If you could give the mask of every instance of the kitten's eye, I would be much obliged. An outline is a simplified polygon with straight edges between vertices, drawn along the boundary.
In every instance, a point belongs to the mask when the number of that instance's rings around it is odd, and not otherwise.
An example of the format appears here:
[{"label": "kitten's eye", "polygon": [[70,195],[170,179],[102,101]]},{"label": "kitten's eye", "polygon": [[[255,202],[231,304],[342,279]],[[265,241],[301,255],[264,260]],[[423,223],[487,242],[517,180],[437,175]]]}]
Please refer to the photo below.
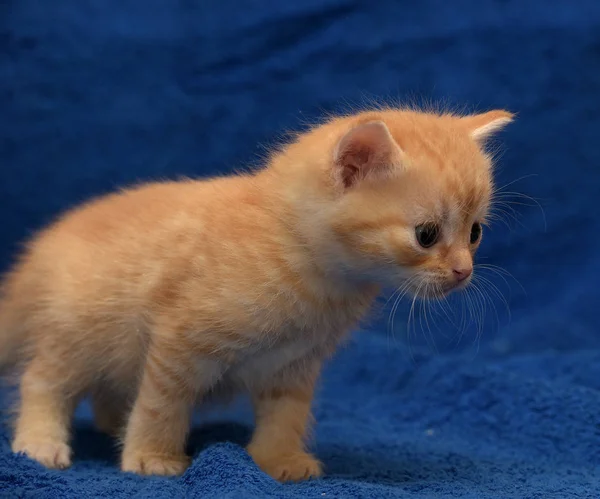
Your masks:
[{"label": "kitten's eye", "polygon": [[481,224],[477,222],[472,225],[470,236],[470,244],[474,244],[478,242],[481,236],[482,230]]},{"label": "kitten's eye", "polygon": [[416,238],[419,244],[424,248],[428,248],[434,245],[437,241],[439,237],[440,230],[437,224],[432,222],[428,222],[420,225],[416,227],[415,232]]}]

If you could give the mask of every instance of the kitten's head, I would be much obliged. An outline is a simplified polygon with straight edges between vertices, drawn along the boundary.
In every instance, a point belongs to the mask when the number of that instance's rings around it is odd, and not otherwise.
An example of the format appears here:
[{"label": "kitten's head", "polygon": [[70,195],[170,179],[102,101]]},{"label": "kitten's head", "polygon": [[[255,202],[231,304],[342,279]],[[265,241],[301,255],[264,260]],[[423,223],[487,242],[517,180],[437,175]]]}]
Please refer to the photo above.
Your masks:
[{"label": "kitten's head", "polygon": [[332,121],[326,134],[333,145],[327,164],[321,165],[322,171],[328,171],[332,199],[321,211],[321,218],[332,239],[328,249],[330,261],[335,259],[345,273],[396,287],[405,285],[407,291],[422,297],[440,296],[465,286],[470,282],[473,269],[473,258],[480,244],[493,190],[491,158],[483,151],[484,141],[512,120],[512,115],[505,111],[493,111],[482,114],[462,117],[393,110],[360,115]]}]

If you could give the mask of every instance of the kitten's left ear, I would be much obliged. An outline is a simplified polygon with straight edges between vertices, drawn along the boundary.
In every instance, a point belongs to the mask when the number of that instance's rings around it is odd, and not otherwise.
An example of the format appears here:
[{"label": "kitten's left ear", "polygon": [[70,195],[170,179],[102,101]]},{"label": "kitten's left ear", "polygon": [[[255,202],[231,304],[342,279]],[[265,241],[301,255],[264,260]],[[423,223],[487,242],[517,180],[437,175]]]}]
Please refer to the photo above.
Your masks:
[{"label": "kitten's left ear", "polygon": [[402,151],[394,139],[385,123],[379,120],[363,123],[349,130],[341,139],[335,147],[333,160],[335,170],[334,175],[345,188],[349,188],[366,178],[382,178],[391,173],[394,167],[401,163]]},{"label": "kitten's left ear", "polygon": [[461,121],[467,128],[471,137],[478,143],[483,144],[490,136],[504,128],[508,124],[513,121],[514,115],[508,111],[502,110],[494,110],[485,113],[467,116],[461,118]]}]

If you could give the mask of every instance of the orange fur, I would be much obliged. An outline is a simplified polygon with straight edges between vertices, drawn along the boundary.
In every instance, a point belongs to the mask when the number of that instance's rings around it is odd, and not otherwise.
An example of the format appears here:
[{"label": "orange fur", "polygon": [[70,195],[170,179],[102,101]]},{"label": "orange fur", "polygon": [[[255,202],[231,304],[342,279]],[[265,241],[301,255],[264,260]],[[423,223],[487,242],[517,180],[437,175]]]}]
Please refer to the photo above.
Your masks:
[{"label": "orange fur", "polygon": [[[280,480],[296,480],[321,475],[321,465],[305,449],[311,401],[321,363],[366,313],[382,285],[405,285],[427,297],[459,286],[452,275],[455,267],[467,268],[478,245],[468,243],[472,223],[486,219],[492,188],[490,161],[480,149],[482,139],[512,118],[504,110],[468,117],[389,109],[336,118],[299,136],[255,173],[201,181],[153,183],[94,200],[66,214],[34,239],[5,280],[0,308],[0,364],[10,364],[20,350],[24,365],[13,448],[52,468],[70,465],[69,422],[78,399],[91,394],[97,423],[102,430],[123,436],[122,470],[148,474],[179,474],[189,463],[184,451],[192,406],[204,397],[248,390],[253,396],[258,425],[248,451],[265,471]],[[442,228],[439,241],[427,250],[415,241],[415,225],[433,220]]]}]

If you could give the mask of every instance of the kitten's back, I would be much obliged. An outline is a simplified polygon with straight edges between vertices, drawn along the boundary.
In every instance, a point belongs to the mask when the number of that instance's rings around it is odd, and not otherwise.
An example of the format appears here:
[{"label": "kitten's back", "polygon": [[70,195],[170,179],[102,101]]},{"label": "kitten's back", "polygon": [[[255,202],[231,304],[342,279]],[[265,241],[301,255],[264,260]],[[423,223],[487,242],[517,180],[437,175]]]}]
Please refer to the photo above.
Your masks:
[{"label": "kitten's back", "polygon": [[[86,324],[86,318],[97,316],[127,317],[128,323],[120,325],[122,329],[144,331],[143,315],[149,294],[163,276],[165,267],[174,261],[187,261],[202,249],[198,247],[203,238],[196,236],[206,231],[206,217],[210,217],[212,226],[243,198],[255,196],[250,176],[233,176],[208,180],[152,183],[95,199],[68,212],[33,238],[9,273],[3,279],[0,297],[0,370],[11,369],[24,352],[33,334],[43,334],[49,325],[81,324],[88,337],[98,333],[99,324]],[[119,330],[119,324],[110,324]]]}]

